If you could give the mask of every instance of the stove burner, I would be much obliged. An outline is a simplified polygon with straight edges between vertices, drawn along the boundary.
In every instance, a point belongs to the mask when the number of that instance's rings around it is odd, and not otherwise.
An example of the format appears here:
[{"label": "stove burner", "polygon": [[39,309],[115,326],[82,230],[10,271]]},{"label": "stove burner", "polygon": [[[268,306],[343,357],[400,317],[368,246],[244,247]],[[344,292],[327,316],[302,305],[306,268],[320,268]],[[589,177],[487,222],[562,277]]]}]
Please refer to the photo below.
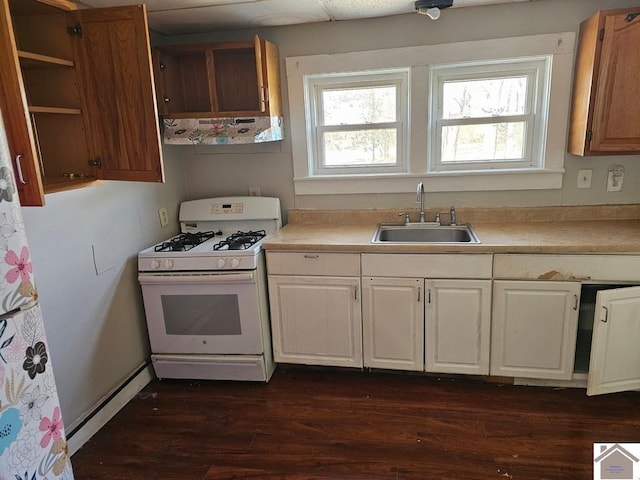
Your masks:
[{"label": "stove burner", "polygon": [[187,233],[183,233],[169,240],[155,246],[154,249],[155,252],[173,251],[187,251],[209,239],[221,234],[220,232],[207,231],[209,232]]},{"label": "stove burner", "polygon": [[250,248],[254,244],[267,235],[264,229],[259,231],[255,231],[243,232],[239,231],[231,235],[213,246],[213,250],[242,250]]}]

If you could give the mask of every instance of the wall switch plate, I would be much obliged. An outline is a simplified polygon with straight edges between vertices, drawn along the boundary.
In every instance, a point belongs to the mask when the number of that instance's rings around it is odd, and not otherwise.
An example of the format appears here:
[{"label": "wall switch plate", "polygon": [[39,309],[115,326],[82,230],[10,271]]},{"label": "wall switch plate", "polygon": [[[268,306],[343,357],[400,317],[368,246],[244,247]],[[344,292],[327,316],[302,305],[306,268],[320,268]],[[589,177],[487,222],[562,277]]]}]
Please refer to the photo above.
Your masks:
[{"label": "wall switch plate", "polygon": [[249,186],[248,189],[248,195],[251,196],[259,196],[261,195],[261,191],[260,187],[254,186]]},{"label": "wall switch plate", "polygon": [[579,170],[577,184],[577,188],[582,189],[586,189],[591,188],[592,170],[590,169],[585,169],[583,170]]},{"label": "wall switch plate", "polygon": [[96,275],[100,275],[116,267],[116,261],[114,257],[114,247],[113,249],[114,242],[108,239],[92,245],[93,258]]},{"label": "wall switch plate", "polygon": [[161,207],[158,211],[160,222],[161,227],[165,227],[169,224],[168,213],[166,208],[165,207]]},{"label": "wall switch plate", "polygon": [[623,181],[624,177],[624,166],[614,166],[609,169],[607,179],[607,192],[617,192],[622,190]]}]

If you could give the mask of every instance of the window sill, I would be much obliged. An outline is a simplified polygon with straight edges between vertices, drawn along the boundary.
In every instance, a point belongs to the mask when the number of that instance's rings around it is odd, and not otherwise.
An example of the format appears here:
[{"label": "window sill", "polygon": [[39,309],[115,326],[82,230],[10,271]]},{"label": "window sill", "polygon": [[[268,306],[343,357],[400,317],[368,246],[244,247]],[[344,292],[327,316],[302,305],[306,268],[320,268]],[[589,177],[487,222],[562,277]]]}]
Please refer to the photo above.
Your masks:
[{"label": "window sill", "polygon": [[405,193],[415,191],[416,182],[423,181],[427,192],[532,190],[561,189],[564,169],[547,169],[532,171],[513,170],[509,171],[488,171],[476,172],[464,171],[431,173],[422,175],[404,174],[395,175],[339,176],[306,177],[294,178],[295,195],[350,194],[379,193]]}]

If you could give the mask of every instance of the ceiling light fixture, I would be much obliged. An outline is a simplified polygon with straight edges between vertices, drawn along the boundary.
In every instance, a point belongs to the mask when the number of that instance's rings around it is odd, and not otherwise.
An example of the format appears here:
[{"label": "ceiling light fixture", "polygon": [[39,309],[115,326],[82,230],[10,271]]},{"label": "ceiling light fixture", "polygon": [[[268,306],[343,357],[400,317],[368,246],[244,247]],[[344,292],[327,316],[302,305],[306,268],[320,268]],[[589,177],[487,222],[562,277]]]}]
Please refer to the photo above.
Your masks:
[{"label": "ceiling light fixture", "polygon": [[416,0],[415,5],[416,12],[420,14],[429,16],[432,20],[436,20],[440,17],[441,9],[447,8],[453,6],[453,0]]}]

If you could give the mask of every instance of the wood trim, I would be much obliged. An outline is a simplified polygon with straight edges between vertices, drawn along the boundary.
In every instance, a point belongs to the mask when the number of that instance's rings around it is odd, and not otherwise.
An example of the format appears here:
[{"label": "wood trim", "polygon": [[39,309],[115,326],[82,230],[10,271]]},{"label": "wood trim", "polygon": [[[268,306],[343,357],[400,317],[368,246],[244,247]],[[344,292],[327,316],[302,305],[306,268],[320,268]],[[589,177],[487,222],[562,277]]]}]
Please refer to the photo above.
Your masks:
[{"label": "wood trim", "polygon": [[66,0],[36,0],[40,3],[57,8],[62,10],[73,11],[78,9],[78,6],[73,2]]},{"label": "wood trim", "polygon": [[18,50],[17,52],[18,56],[21,61],[20,63],[22,67],[27,68],[31,67],[40,68],[49,65],[53,67],[63,66],[66,67],[74,67],[75,63],[71,60],[30,52]]},{"label": "wood trim", "polygon": [[31,113],[41,113],[58,114],[81,115],[83,110],[75,108],[56,107],[38,106],[29,106],[27,110]]}]

